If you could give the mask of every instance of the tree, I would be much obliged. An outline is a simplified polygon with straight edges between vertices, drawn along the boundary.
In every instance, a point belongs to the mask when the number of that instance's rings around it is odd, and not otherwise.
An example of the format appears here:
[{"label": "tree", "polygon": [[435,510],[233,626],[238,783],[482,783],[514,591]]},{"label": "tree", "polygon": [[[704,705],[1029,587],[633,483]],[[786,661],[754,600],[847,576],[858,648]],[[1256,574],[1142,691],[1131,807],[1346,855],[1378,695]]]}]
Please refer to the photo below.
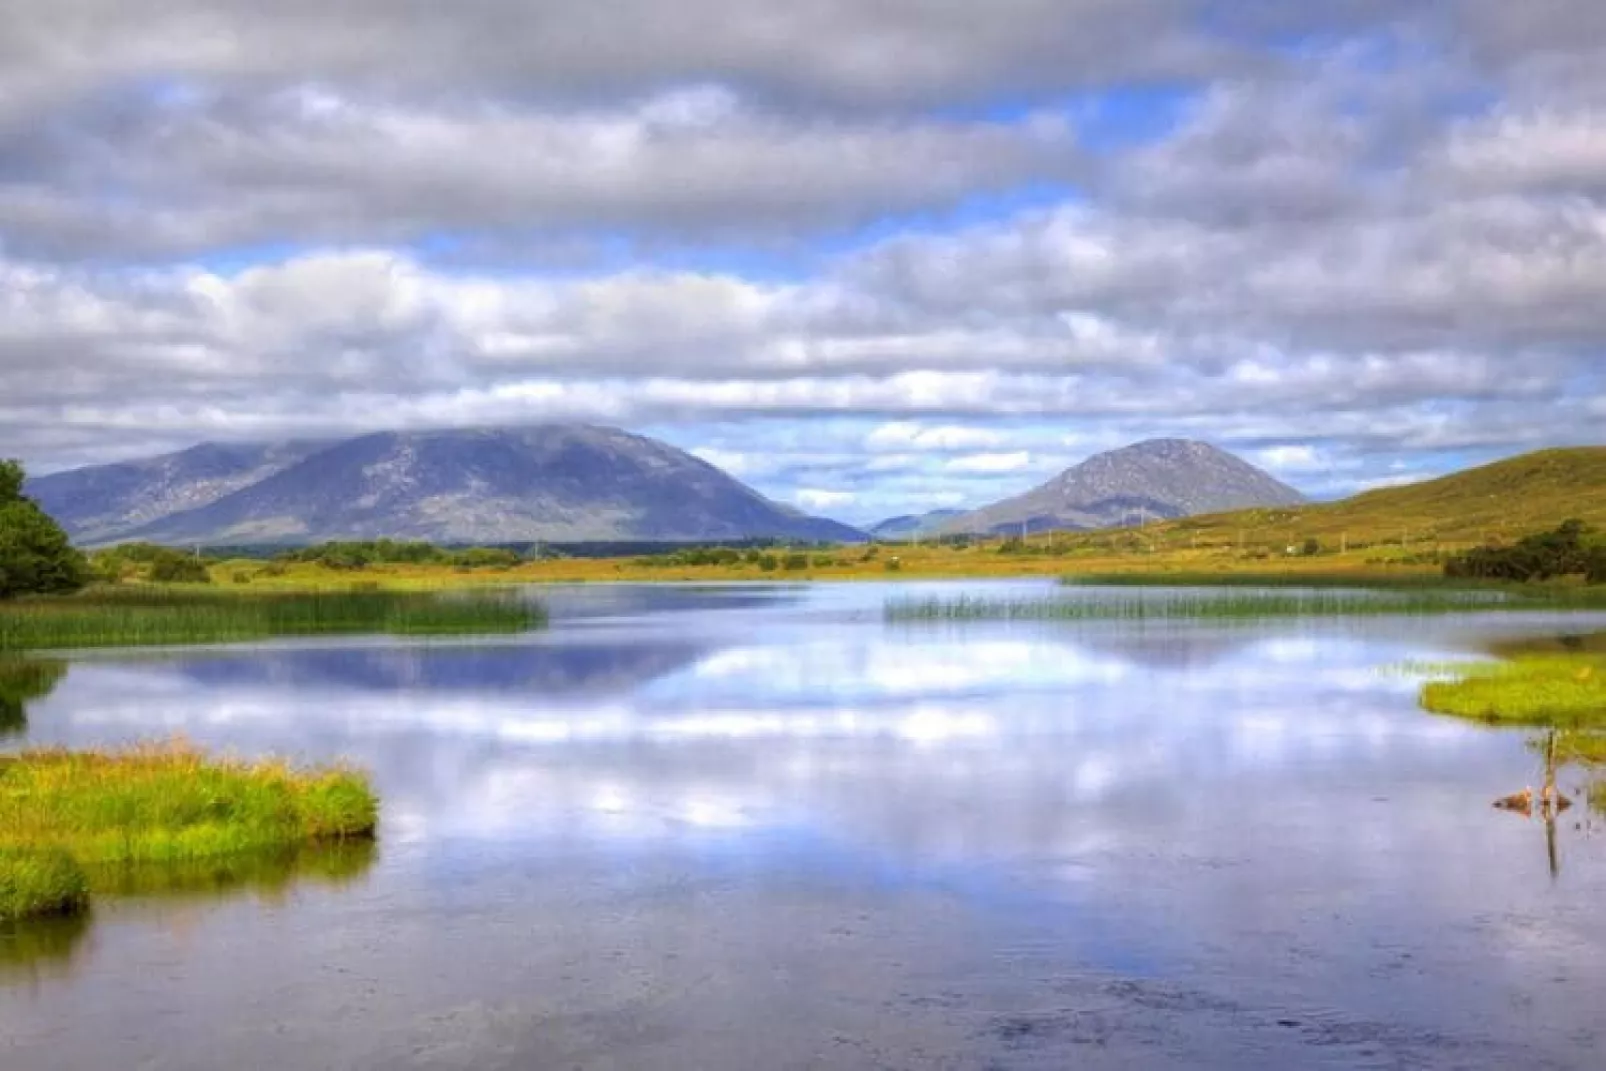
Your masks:
[{"label": "tree", "polygon": [[88,567],[83,555],[73,548],[61,527],[32,500],[23,494],[24,472],[19,462],[0,460],[0,600],[26,594],[65,593],[81,589],[88,577]]}]

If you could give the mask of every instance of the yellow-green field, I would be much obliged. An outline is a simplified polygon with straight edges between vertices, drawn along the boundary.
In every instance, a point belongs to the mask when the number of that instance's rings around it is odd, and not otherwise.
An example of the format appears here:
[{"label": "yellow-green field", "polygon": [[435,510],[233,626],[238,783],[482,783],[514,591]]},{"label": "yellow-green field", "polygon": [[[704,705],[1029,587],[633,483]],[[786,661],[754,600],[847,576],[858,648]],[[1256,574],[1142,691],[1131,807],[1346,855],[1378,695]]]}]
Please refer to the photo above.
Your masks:
[{"label": "yellow-green field", "polygon": [[[1023,549],[1000,552],[1001,540],[994,539],[963,548],[925,544],[882,544],[867,558],[868,548],[855,546],[807,551],[805,567],[766,569],[754,561],[727,565],[685,565],[666,556],[618,558],[573,558],[528,562],[506,569],[462,571],[444,566],[375,564],[358,571],[337,570],[314,564],[298,564],[267,570],[262,562],[230,561],[212,566],[213,587],[221,591],[341,591],[366,583],[397,591],[429,591],[528,584],[615,582],[862,580],[1040,577],[1166,574],[1203,578],[1248,574],[1314,577],[1339,575],[1357,582],[1414,576],[1429,578],[1439,575],[1439,565],[1395,548],[1370,548],[1349,553],[1302,557],[1237,552],[1236,547],[1166,545],[1154,529],[1113,533],[1064,534],[1032,540]],[[779,549],[774,555],[784,562],[789,552]]]}]

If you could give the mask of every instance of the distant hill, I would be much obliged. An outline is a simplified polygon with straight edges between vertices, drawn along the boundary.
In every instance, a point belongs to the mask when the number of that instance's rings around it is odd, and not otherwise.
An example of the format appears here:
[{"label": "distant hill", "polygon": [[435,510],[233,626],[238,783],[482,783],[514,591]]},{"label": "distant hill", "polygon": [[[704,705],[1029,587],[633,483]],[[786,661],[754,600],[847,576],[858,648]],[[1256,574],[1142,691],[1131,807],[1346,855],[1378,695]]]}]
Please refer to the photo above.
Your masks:
[{"label": "distant hill", "polygon": [[904,515],[887,519],[865,529],[870,536],[884,540],[904,540],[925,537],[939,533],[947,522],[963,515],[963,510],[943,509],[915,515]]},{"label": "distant hill", "polygon": [[858,530],[774,503],[708,463],[661,442],[610,428],[579,425],[374,434],[331,443],[281,443],[234,447],[208,445],[162,458],[51,475],[30,482],[28,489],[85,544],[138,540],[184,544],[265,544],[390,537],[448,543],[630,541],[704,542],[761,538],[832,542],[863,540]]},{"label": "distant hill", "polygon": [[1204,442],[1159,438],[1096,455],[1029,492],[956,517],[944,524],[944,531],[990,534],[1014,534],[1063,529],[1103,528],[1254,506],[1283,506],[1304,502],[1304,495],[1239,458]]},{"label": "distant hill", "polygon": [[1186,527],[1197,532],[1253,530],[1270,525],[1329,544],[1371,542],[1420,542],[1431,539],[1454,543],[1516,537],[1552,527],[1574,516],[1606,529],[1606,446],[1553,449],[1530,453],[1423,482],[1367,492],[1338,502],[1278,510],[1254,510],[1190,519]]}]

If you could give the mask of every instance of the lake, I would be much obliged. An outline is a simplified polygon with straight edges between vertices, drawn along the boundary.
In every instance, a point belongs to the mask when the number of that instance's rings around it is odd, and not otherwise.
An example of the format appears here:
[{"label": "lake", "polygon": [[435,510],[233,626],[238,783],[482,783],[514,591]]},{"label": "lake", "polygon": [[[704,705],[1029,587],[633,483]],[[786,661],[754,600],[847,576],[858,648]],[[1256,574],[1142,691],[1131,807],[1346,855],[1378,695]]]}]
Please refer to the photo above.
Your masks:
[{"label": "lake", "polygon": [[1606,836],[1583,805],[1552,825],[1490,806],[1542,776],[1531,733],[1492,730],[1420,713],[1406,663],[1469,658],[1497,639],[1603,627],[1602,618],[1480,615],[1215,625],[1114,622],[887,624],[881,606],[891,595],[1048,593],[1041,583],[693,587],[595,586],[545,592],[554,626],[543,634],[476,641],[314,640],[225,648],[77,654],[0,746],[103,744],[176,734],[228,752],[349,760],[371,771],[384,802],[377,848],[191,876],[181,888],[100,899],[87,921],[0,930],[0,1066],[9,1071],[120,1068],[230,1069],[1307,1068],[1599,1068],[1606,979]]}]

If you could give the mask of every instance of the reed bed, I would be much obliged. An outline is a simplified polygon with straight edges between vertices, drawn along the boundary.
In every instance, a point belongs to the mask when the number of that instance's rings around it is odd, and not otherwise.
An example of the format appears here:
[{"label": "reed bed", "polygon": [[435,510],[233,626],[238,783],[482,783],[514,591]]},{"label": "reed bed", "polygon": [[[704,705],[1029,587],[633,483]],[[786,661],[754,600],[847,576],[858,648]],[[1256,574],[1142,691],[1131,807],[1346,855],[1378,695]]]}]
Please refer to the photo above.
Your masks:
[{"label": "reed bed", "polygon": [[1230,588],[1327,590],[1340,589],[1353,593],[1404,593],[1488,601],[1517,609],[1606,610],[1606,585],[1582,585],[1567,581],[1510,583],[1445,578],[1442,573],[1360,574],[1342,571],[1276,572],[1160,572],[1142,573],[1089,574],[1061,577],[1060,582],[1064,587],[1161,588]]},{"label": "reed bed", "polygon": [[1059,582],[1066,587],[1192,587],[1271,588],[1373,590],[1478,590],[1472,585],[1448,585],[1441,573],[1361,574],[1354,570],[1307,571],[1250,570],[1228,571],[1179,570],[1175,571],[1093,573],[1064,576]]},{"label": "reed bed", "polygon": [[372,838],[377,824],[378,803],[365,777],[347,768],[297,769],[279,761],[246,762],[210,759],[182,742],[95,753],[42,750],[0,757],[0,890],[20,890],[0,897],[0,918],[82,907],[87,893],[117,887],[119,871],[150,864],[187,864],[293,850],[305,844]]},{"label": "reed bed", "polygon": [[537,602],[501,593],[478,593],[443,596],[385,591],[360,591],[251,594],[131,587],[98,589],[72,597],[22,599],[0,604],[0,651],[227,642],[300,635],[351,634],[449,635],[520,632],[544,626],[547,614]]},{"label": "reed bed", "polygon": [[886,620],[903,622],[1004,621],[1249,621],[1281,618],[1422,615],[1511,608],[1512,602],[1499,594],[1410,590],[1397,592],[1301,590],[1211,592],[1204,590],[1181,590],[1155,594],[1119,593],[1106,595],[1003,598],[965,595],[955,597],[891,598],[883,605]]}]

